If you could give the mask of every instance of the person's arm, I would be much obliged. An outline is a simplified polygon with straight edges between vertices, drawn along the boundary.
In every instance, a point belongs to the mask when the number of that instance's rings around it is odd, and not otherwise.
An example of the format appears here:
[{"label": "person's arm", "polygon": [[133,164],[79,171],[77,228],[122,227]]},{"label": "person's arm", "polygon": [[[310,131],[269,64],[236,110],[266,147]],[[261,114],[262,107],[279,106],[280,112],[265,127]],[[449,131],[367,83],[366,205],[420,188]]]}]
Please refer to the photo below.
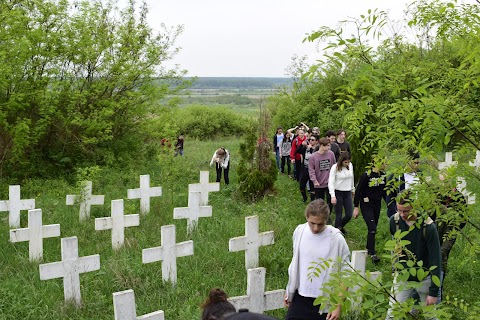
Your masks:
[{"label": "person's arm", "polygon": [[364,172],[360,177],[356,190],[354,197],[354,210],[353,215],[356,219],[359,213],[359,206],[361,199],[364,195],[368,186],[368,176],[366,172]]},{"label": "person's arm", "polygon": [[349,165],[350,168],[348,169],[351,170],[352,174],[351,185],[351,191],[354,196],[355,192],[354,177],[354,170],[353,165],[351,162]]},{"label": "person's arm", "polygon": [[216,163],[216,154],[217,156],[216,152],[217,151],[215,151],[211,160],[210,165],[211,167],[215,161]]},{"label": "person's arm", "polygon": [[332,166],[330,170],[328,182],[328,186],[329,192],[331,196],[331,202],[334,206],[336,203],[335,191],[335,187],[336,169],[336,164]]},{"label": "person's arm", "polygon": [[305,132],[309,131],[310,129],[305,123],[301,122],[301,123],[304,127],[305,128]]},{"label": "person's arm", "polygon": [[317,181],[316,172],[316,168],[318,161],[315,161],[315,154],[309,158],[308,170],[309,172],[310,181],[311,180],[315,187],[319,186],[319,182]]},{"label": "person's arm", "polygon": [[298,139],[294,139],[292,142],[292,146],[290,152],[290,158],[293,163],[295,160],[295,153]]}]

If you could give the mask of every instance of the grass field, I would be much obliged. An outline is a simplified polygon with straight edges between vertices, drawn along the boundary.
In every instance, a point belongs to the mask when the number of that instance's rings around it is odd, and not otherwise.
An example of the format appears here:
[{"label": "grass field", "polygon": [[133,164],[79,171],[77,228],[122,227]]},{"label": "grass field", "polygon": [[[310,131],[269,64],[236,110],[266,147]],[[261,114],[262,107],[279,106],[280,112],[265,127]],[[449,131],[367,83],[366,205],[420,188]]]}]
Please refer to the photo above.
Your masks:
[{"label": "grass field", "polygon": [[[100,270],[80,275],[83,305],[79,308],[64,303],[62,279],[40,281],[38,263],[28,262],[28,243],[9,243],[8,214],[0,212],[0,319],[113,319],[112,293],[128,289],[135,291],[138,316],[158,310],[165,310],[165,319],[184,320],[199,319],[200,305],[212,287],[222,287],[231,297],[246,294],[246,271],[244,267],[244,252],[228,252],[228,242],[230,238],[244,235],[244,217],[254,215],[259,215],[260,232],[274,230],[276,244],[260,248],[260,266],[266,268],[266,291],[284,288],[287,281],[287,270],[291,257],[291,236],[296,225],[305,222],[303,211],[305,207],[295,182],[284,175],[279,175],[275,193],[255,204],[242,203],[235,195],[239,140],[215,141],[190,141],[187,136],[184,158],[163,157],[159,161],[142,165],[135,163],[121,170],[103,169],[89,177],[93,182],[93,194],[105,194],[105,206],[92,206],[92,216],[85,222],[78,222],[78,206],[65,206],[65,194],[78,194],[77,184],[61,180],[41,180],[33,179],[22,182],[22,198],[36,198],[36,207],[43,209],[43,224],[61,223],[61,237],[77,236],[79,240],[79,256],[100,254],[101,264]],[[209,170],[209,162],[214,151],[220,145],[232,150],[231,183],[228,187],[222,183],[220,192],[210,194],[210,204],[213,208],[213,217],[200,219],[197,231],[190,238],[186,232],[186,220],[173,220],[173,207],[187,207],[188,183],[198,183],[200,170]],[[94,217],[110,216],[110,200],[125,199],[129,188],[138,188],[140,174],[151,174],[151,186],[163,186],[163,197],[151,199],[151,214],[141,218],[140,225],[125,230],[126,246],[114,253],[111,248],[111,231],[94,231]],[[450,270],[445,285],[446,295],[474,303],[480,294],[480,270],[478,258],[466,240],[460,237],[451,255]],[[178,280],[176,287],[161,281],[161,262],[142,264],[142,249],[160,246],[160,226],[176,224],[177,242],[194,240],[194,256],[177,258]],[[363,218],[351,221],[347,228],[349,232],[346,238],[351,250],[365,248],[366,228]],[[44,263],[60,261],[60,238],[44,239]],[[386,216],[383,210],[377,240],[379,252],[389,237]],[[125,200],[125,214],[139,213],[139,200]],[[368,270],[378,270],[389,273],[390,262],[384,259],[377,267],[368,262]],[[0,199],[8,199],[8,185],[2,181],[0,185]],[[267,313],[278,318],[284,318],[285,310],[278,310]],[[465,232],[477,241],[479,237],[473,230],[467,228]],[[22,211],[22,228],[27,225],[27,213]],[[459,310],[456,320],[467,317]],[[210,180],[214,181],[214,170],[210,169]]]}]

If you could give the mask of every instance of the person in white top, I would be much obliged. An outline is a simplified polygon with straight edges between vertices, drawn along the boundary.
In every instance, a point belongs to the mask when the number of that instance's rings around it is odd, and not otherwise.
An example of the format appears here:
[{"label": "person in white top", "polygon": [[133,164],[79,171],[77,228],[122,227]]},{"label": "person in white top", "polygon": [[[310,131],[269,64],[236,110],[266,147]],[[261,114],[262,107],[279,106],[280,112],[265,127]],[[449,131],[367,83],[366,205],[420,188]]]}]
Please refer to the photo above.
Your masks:
[{"label": "person in white top", "polygon": [[216,182],[220,182],[221,180],[222,168],[224,173],[225,184],[227,185],[229,184],[229,180],[230,158],[230,154],[228,150],[222,147],[216,150],[211,160],[210,165],[211,167],[215,162],[217,175],[216,178]]},{"label": "person in white top", "polygon": [[[334,206],[335,210],[335,227],[341,230],[344,235],[346,234],[344,227],[351,220],[353,212],[353,203],[352,198],[354,195],[355,190],[354,183],[354,177],[353,166],[351,162],[351,158],[350,153],[345,151],[340,156],[335,165],[333,165],[330,171],[328,186],[331,197],[331,202]],[[342,218],[343,209],[345,209],[345,216]]]},{"label": "person in white top", "polygon": [[[331,280],[333,273],[348,269],[350,261],[350,252],[347,244],[341,232],[337,229],[327,224],[330,214],[329,205],[321,199],[313,200],[306,208],[305,213],[307,222],[296,227],[293,236],[293,256],[288,271],[288,283],[286,289],[285,306],[289,308],[285,320],[340,320],[341,308],[339,303],[332,312],[329,305],[318,305],[314,305],[315,299],[320,296],[328,296],[329,289],[325,285]],[[308,277],[313,262],[318,264],[319,260],[333,261],[318,276]],[[342,285],[340,282],[335,285]]]}]

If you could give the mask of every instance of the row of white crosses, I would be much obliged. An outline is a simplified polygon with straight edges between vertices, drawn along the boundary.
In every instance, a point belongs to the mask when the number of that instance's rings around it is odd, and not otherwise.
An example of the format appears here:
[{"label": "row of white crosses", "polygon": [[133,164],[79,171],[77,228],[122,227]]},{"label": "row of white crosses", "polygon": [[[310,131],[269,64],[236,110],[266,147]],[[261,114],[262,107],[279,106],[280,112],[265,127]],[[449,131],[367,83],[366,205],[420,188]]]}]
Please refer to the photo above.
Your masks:
[{"label": "row of white crosses", "polygon": [[[247,296],[232,298],[232,302],[240,308],[246,305],[251,311],[260,312],[276,309],[283,307],[284,290],[278,290],[264,293],[265,281],[265,268],[258,268],[258,252],[260,246],[274,244],[273,231],[259,233],[258,216],[245,217],[246,236],[230,239],[229,246],[229,251],[238,251],[245,250],[245,266],[248,271],[247,288]],[[64,278],[64,295],[66,301],[72,301],[78,305],[81,304],[81,298],[79,274],[100,269],[100,255],[78,257],[78,239],[74,237],[61,239],[62,261],[40,265],[40,280],[59,278]],[[162,280],[176,284],[176,258],[193,254],[193,241],[187,241],[176,244],[175,225],[161,226],[161,247],[144,249],[142,253],[142,262],[147,263],[162,260]],[[190,233],[198,224],[198,218],[211,216],[211,207],[207,206],[209,192],[219,190],[219,183],[208,183],[208,172],[201,172],[199,184],[189,184],[189,203],[187,208],[175,208],[174,215],[176,219],[188,218],[188,229]],[[60,225],[42,226],[41,219],[41,209],[29,210],[29,227],[24,229],[12,230],[11,241],[30,241],[30,255],[33,260],[41,259],[43,250],[42,238],[60,236]],[[123,244],[124,234],[124,227],[139,225],[139,215],[123,215],[123,200],[112,200],[112,216],[95,219],[96,230],[112,229],[112,248],[118,248]],[[163,311],[158,311],[143,317],[136,318],[134,295],[132,290],[114,293],[115,319],[163,319]],[[84,187],[82,196],[67,196],[67,204],[80,203],[80,219],[85,219],[89,217],[91,204],[103,204],[103,196],[92,196],[92,186],[91,182]],[[130,197],[144,198],[142,201],[145,214],[149,208],[149,196],[161,194],[158,188],[153,194],[138,189],[130,192]],[[149,187],[144,178],[143,189]]]},{"label": "row of white crosses", "polygon": [[[466,199],[468,204],[474,204],[476,200],[475,198],[475,194],[471,194],[466,188],[466,182],[464,177],[457,177],[458,182],[457,187],[459,192],[461,192]],[[453,156],[452,152],[446,152],[445,157],[445,162],[438,163],[438,169],[441,170],[451,166],[455,166],[459,163],[457,161],[453,161]],[[480,151],[476,151],[476,159],[472,162],[469,163],[469,165],[474,167],[478,170],[480,167]]]}]

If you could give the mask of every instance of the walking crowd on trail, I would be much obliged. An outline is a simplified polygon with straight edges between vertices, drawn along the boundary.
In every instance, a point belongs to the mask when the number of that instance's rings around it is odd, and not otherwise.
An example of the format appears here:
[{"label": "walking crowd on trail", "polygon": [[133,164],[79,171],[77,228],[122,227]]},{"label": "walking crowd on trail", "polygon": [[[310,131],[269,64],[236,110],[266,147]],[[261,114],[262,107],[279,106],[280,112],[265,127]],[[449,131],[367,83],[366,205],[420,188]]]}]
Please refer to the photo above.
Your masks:
[{"label": "walking crowd on trail", "polygon": [[[298,182],[300,194],[303,203],[309,201],[305,212],[306,222],[296,228],[293,237],[293,257],[288,271],[289,277],[285,302],[288,312],[285,319],[321,319],[334,320],[340,318],[341,304],[328,308],[313,305],[313,300],[326,293],[322,289],[330,277],[333,267],[326,268],[320,276],[313,279],[307,279],[309,263],[323,259],[343,261],[342,270],[349,262],[350,252],[344,238],[347,234],[346,226],[352,217],[356,219],[361,214],[367,226],[366,249],[374,264],[381,262],[376,252],[375,239],[383,199],[386,204],[390,230],[392,236],[399,230],[409,232],[405,239],[410,242],[404,249],[403,256],[409,254],[414,261],[421,261],[423,270],[433,270],[424,278],[420,280],[412,274],[407,281],[420,283],[413,289],[397,278],[394,282],[394,299],[391,299],[386,319],[394,319],[394,304],[412,298],[427,305],[434,305],[440,303],[442,296],[442,289],[449,253],[456,239],[453,235],[446,236],[454,227],[442,221],[436,222],[436,213],[428,213],[420,228],[413,228],[421,214],[413,205],[412,186],[419,182],[420,169],[418,170],[420,159],[418,152],[411,152],[403,174],[397,177],[386,175],[384,163],[372,163],[372,168],[362,173],[356,186],[350,145],[346,139],[346,132],[342,129],[337,131],[329,130],[322,137],[318,127],[309,128],[304,122],[284,132],[282,127],[278,127],[273,138],[277,169]],[[461,212],[460,207],[466,205],[465,198],[457,191],[454,197],[440,200],[445,209],[450,208]],[[334,227],[328,225],[331,221],[330,214],[335,214]],[[398,270],[394,268],[394,276],[398,277]],[[394,187],[387,187],[391,182],[395,182]],[[459,228],[463,228],[466,223],[462,223]],[[440,280],[435,282],[434,277]]]}]

